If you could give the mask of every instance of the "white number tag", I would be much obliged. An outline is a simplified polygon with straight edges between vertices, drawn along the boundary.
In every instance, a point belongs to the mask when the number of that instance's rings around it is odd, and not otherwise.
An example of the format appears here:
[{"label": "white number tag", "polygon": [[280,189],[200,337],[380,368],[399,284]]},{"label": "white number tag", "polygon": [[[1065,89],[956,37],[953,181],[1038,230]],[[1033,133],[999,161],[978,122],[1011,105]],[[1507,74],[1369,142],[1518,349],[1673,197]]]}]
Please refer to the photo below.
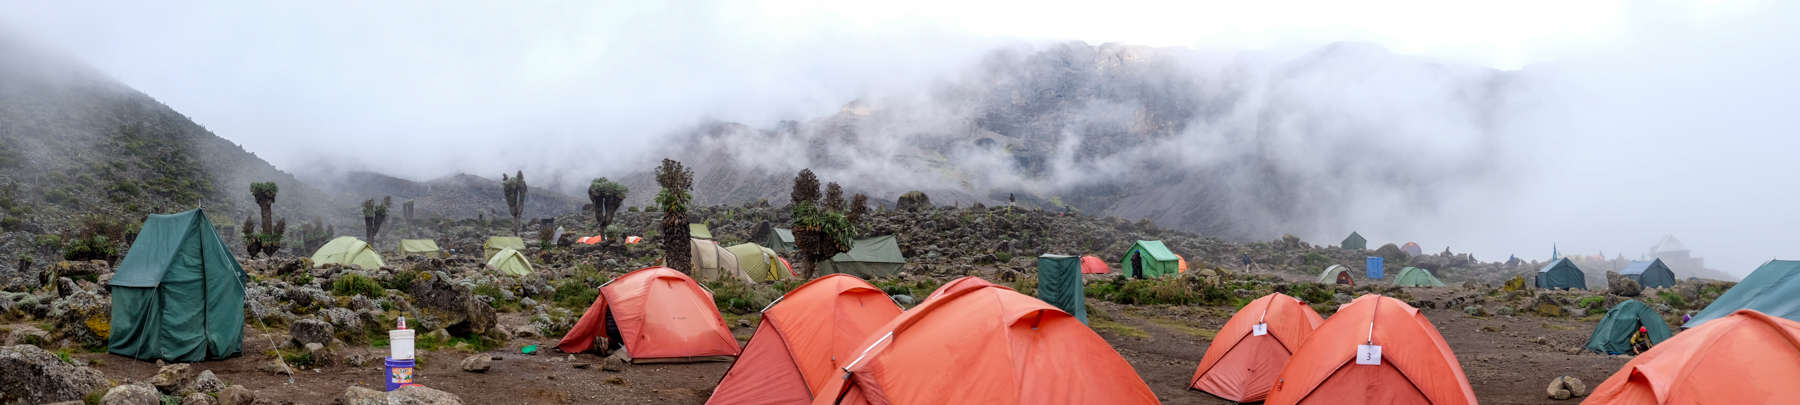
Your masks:
[{"label": "white number tag", "polygon": [[1268,334],[1267,327],[1267,323],[1259,323],[1252,326],[1254,327],[1252,332],[1253,336],[1262,336]]},{"label": "white number tag", "polygon": [[1382,347],[1378,345],[1358,345],[1358,348],[1355,363],[1359,365],[1381,365],[1381,353]]}]

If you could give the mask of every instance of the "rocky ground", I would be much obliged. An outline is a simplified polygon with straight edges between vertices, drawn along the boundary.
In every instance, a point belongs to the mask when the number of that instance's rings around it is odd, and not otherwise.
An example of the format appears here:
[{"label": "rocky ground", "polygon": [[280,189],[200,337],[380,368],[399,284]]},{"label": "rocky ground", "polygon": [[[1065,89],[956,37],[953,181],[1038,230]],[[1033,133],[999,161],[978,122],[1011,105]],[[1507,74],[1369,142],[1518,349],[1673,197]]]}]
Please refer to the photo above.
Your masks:
[{"label": "rocky ground", "polygon": [[[34,403],[73,400],[107,403],[147,398],[187,403],[357,403],[388,400],[439,403],[452,396],[471,403],[701,403],[730,364],[621,365],[595,355],[558,353],[551,347],[595,297],[595,287],[617,275],[656,262],[654,213],[624,212],[616,231],[648,238],[642,245],[562,246],[547,241],[527,249],[538,271],[526,277],[500,276],[478,264],[481,240],[511,226],[503,221],[442,221],[399,228],[386,237],[428,236],[455,253],[446,258],[391,258],[381,269],[313,268],[307,259],[293,255],[242,261],[251,277],[246,287],[247,330],[242,356],[220,361],[168,366],[103,353],[109,327],[111,262],[61,262],[46,266],[0,294],[0,373],[35,377],[0,382],[1,403]],[[1673,321],[1715,299],[1730,283],[1686,282],[1673,288],[1645,291],[1617,281],[1607,290],[1548,292],[1521,288],[1526,267],[1477,262],[1465,255],[1445,254],[1395,258],[1393,263],[1431,267],[1451,288],[1399,288],[1377,280],[1353,287],[1310,284],[1325,263],[1355,264],[1371,252],[1312,246],[1296,239],[1235,243],[1158,229],[1145,223],[1003,207],[877,212],[863,225],[865,235],[896,234],[910,262],[901,275],[871,281],[891,294],[921,297],[953,277],[975,274],[1029,293],[1036,287],[1032,257],[1042,252],[1118,256],[1136,239],[1163,239],[1194,268],[1184,276],[1163,280],[1124,280],[1098,275],[1086,276],[1092,326],[1135,366],[1147,383],[1168,403],[1220,403],[1215,397],[1184,389],[1214,332],[1243,302],[1274,291],[1301,297],[1325,315],[1358,294],[1375,293],[1401,298],[1424,310],[1455,350],[1479,396],[1487,403],[1539,403],[1545,401],[1544,383],[1564,374],[1596,384],[1627,360],[1579,349],[1605,309],[1629,297],[1646,301]],[[437,390],[379,393],[386,333],[400,316],[421,333],[419,382]],[[748,340],[759,309],[799,283],[790,281],[768,284],[708,283],[724,316],[740,339]],[[696,213],[722,241],[744,240],[759,222],[785,223],[784,210],[750,205],[700,208]],[[593,232],[591,219],[570,215],[555,220],[571,233]],[[544,350],[527,355],[520,350],[533,344]],[[535,225],[525,233],[535,243]]]}]

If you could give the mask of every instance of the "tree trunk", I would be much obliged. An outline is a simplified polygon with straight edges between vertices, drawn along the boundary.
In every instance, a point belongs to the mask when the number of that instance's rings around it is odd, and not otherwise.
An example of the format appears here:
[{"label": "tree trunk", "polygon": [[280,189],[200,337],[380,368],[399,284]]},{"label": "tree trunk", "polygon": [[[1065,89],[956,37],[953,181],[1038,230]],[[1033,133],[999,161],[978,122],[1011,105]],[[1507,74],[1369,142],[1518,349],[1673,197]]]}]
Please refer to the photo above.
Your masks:
[{"label": "tree trunk", "polygon": [[692,270],[691,265],[690,236],[687,222],[683,213],[666,213],[662,226],[665,266],[675,269],[682,272],[691,274]]},{"label": "tree trunk", "polygon": [[261,218],[261,229],[263,234],[272,233],[273,222],[271,205],[272,207],[272,202],[263,202],[259,201],[258,204],[260,208]]}]

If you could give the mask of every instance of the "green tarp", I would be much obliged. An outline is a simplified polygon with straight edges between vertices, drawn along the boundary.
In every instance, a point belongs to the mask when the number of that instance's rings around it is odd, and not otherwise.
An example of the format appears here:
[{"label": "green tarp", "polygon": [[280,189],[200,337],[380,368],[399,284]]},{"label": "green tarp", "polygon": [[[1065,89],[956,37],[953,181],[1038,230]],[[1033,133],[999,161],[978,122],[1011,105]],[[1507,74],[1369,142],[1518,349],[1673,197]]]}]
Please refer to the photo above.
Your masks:
[{"label": "green tarp", "polygon": [[495,236],[487,239],[483,245],[484,252],[483,261],[489,260],[503,249],[511,249],[521,251],[525,250],[525,244],[521,237],[513,237]]},{"label": "green tarp", "polygon": [[150,215],[109,283],[111,302],[108,352],[144,360],[162,360],[182,363],[222,359],[240,354],[244,330],[244,286],[246,275],[202,211],[198,209],[175,214]]},{"label": "green tarp", "polygon": [[1343,249],[1366,250],[1367,246],[1367,240],[1358,233],[1354,232],[1342,241],[1340,245]]},{"label": "green tarp", "polygon": [[1143,278],[1161,277],[1167,275],[1178,275],[1180,259],[1160,241],[1145,241],[1139,240],[1121,257],[1120,268],[1128,277]]},{"label": "green tarp", "polygon": [[794,248],[794,237],[790,229],[782,228],[767,228],[768,230],[759,235],[753,235],[752,240],[780,253],[792,252]]},{"label": "green tarp", "polygon": [[1446,285],[1435,277],[1427,270],[1416,267],[1404,267],[1397,276],[1393,278],[1393,283],[1398,286],[1407,287],[1442,287]]},{"label": "green tarp", "polygon": [[871,279],[898,273],[905,264],[905,259],[893,235],[855,240],[850,251],[834,255],[831,259],[819,262],[818,267],[821,274],[842,273],[854,275],[866,279]]},{"label": "green tarp", "polygon": [[[1322,272],[1317,281],[1322,284],[1341,284],[1354,285],[1354,280],[1349,274],[1349,269],[1345,266],[1333,264],[1329,266]],[[1349,281],[1340,283],[1340,280]]]},{"label": "green tarp", "polygon": [[1635,300],[1626,300],[1614,306],[1598,324],[1586,345],[1586,349],[1603,354],[1624,354],[1632,352],[1630,338],[1640,327],[1644,328],[1652,345],[1661,343],[1673,336],[1670,328],[1660,315],[1647,305]]},{"label": "green tarp", "polygon": [[713,235],[710,232],[709,227],[705,224],[689,224],[689,238],[706,239],[714,239]]},{"label": "green tarp", "polygon": [[1540,269],[1536,277],[1536,287],[1547,289],[1586,289],[1585,274],[1567,258],[1561,258]]},{"label": "green tarp", "polygon": [[1644,288],[1663,288],[1672,287],[1677,281],[1671,269],[1658,258],[1651,261],[1632,261],[1619,273],[1623,276],[1637,282]]},{"label": "green tarp", "polygon": [[1773,260],[1761,266],[1690,319],[1683,327],[1694,328],[1707,321],[1729,315],[1739,309],[1753,309],[1773,316],[1800,321],[1800,261]]},{"label": "green tarp", "polygon": [[1078,256],[1046,255],[1038,256],[1038,280],[1036,293],[1038,298],[1059,308],[1072,315],[1085,324],[1088,322],[1085,308],[1081,262]]},{"label": "green tarp", "polygon": [[316,251],[311,257],[314,268],[323,268],[331,265],[352,266],[368,270],[378,269],[386,265],[376,250],[361,240],[353,237],[345,236],[333,239]]},{"label": "green tarp", "polygon": [[498,252],[485,263],[487,267],[505,274],[515,276],[524,276],[533,273],[533,268],[523,254],[516,250],[508,248],[509,249],[503,249]]},{"label": "green tarp", "polygon": [[441,255],[441,251],[434,240],[427,239],[402,239],[396,249],[396,254],[400,256],[437,256]]}]

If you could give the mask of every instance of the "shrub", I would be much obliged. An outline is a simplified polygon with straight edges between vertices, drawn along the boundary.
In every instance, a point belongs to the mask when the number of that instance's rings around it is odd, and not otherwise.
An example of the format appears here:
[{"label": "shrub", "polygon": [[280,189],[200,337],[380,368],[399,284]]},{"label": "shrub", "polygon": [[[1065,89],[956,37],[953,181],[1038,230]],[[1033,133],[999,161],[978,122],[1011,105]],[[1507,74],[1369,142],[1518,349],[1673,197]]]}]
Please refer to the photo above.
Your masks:
[{"label": "shrub", "polygon": [[404,291],[409,291],[418,277],[418,273],[413,271],[401,271],[396,273],[382,283],[383,288]]},{"label": "shrub", "polygon": [[591,305],[598,297],[598,288],[591,286],[582,280],[572,279],[565,279],[558,282],[553,292],[551,301],[557,306],[573,310],[583,310]]},{"label": "shrub", "polygon": [[362,295],[372,298],[380,298],[386,294],[383,286],[371,278],[361,274],[351,273],[333,280],[331,291],[337,296],[346,296]]},{"label": "shrub", "polygon": [[64,247],[64,260],[76,261],[99,260],[114,261],[119,257],[117,245],[109,238],[103,235],[93,235],[88,237],[74,240]]},{"label": "shrub", "polygon": [[756,313],[760,311],[776,299],[780,297],[781,293],[757,284],[748,284],[737,280],[726,279],[706,284],[713,293],[715,304],[721,312],[740,315]]}]

